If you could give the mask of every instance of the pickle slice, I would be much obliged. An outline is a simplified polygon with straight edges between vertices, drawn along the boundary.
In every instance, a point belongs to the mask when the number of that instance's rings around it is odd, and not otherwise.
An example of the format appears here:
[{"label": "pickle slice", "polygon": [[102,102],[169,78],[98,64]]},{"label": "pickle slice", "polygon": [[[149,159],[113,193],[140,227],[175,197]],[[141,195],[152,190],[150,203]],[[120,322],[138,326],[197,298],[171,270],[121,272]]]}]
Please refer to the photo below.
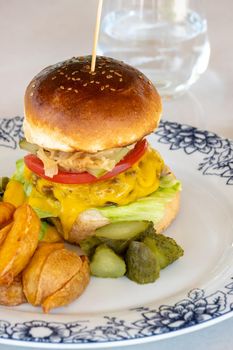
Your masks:
[{"label": "pickle slice", "polygon": [[116,278],[121,277],[125,274],[126,270],[126,266],[124,260],[119,256],[110,248],[107,245],[103,244],[97,247],[95,252],[92,258],[90,265],[91,274],[98,277],[109,278]]},{"label": "pickle slice", "polygon": [[33,154],[36,154],[39,148],[36,144],[29,143],[25,138],[24,138],[20,140],[19,145],[20,148],[29,152]]},{"label": "pickle slice", "polygon": [[136,241],[132,241],[130,244],[125,257],[127,268],[127,277],[132,280],[140,284],[152,283],[159,278],[160,272],[160,266],[159,262],[154,254],[148,246],[141,242]]},{"label": "pickle slice", "polygon": [[102,237],[112,239],[124,240],[128,240],[133,238],[137,236],[140,233],[144,231],[148,228],[149,224],[149,222],[145,221],[131,221],[127,222],[120,222],[106,225],[100,228],[99,228],[95,231],[95,235],[98,237]]},{"label": "pickle slice", "polygon": [[87,255],[90,259],[94,253],[95,250],[98,245],[101,244],[101,240],[98,238],[94,236],[90,236],[92,237],[89,237],[84,240],[83,240],[79,243],[80,247],[86,256]]},{"label": "pickle slice", "polygon": [[131,240],[127,240],[111,239],[103,237],[99,237],[100,242],[106,244],[107,246],[114,250],[116,254],[122,255],[126,251]]},{"label": "pickle slice", "polygon": [[0,196],[3,195],[4,192],[6,188],[8,181],[9,183],[9,178],[7,177],[0,177]]},{"label": "pickle slice", "polygon": [[171,264],[182,256],[184,252],[182,248],[177,244],[175,240],[169,237],[165,236],[161,234],[156,234],[153,238],[151,237],[146,237],[143,241],[144,244],[149,248],[150,248],[156,257],[160,265],[161,270]]}]

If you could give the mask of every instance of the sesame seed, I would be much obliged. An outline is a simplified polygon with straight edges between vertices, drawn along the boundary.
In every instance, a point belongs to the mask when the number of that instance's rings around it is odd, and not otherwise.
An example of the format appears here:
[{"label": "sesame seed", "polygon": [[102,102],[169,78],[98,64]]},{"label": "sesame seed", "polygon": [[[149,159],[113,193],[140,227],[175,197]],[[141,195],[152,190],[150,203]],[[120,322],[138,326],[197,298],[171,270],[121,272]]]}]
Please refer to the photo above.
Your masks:
[{"label": "sesame seed", "polygon": [[143,78],[142,75],[139,75],[139,78],[142,79]]},{"label": "sesame seed", "polygon": [[60,89],[64,89],[64,86],[62,85],[61,84]]},{"label": "sesame seed", "polygon": [[76,75],[74,74],[78,73],[78,71],[74,71],[73,70],[72,75]]},{"label": "sesame seed", "polygon": [[35,88],[36,85],[34,84],[33,83],[32,88]]},{"label": "sesame seed", "polygon": [[100,82],[98,81],[94,82],[97,84],[100,84]]},{"label": "sesame seed", "polygon": [[108,79],[110,79],[114,76],[110,75],[107,75],[106,78]]},{"label": "sesame seed", "polygon": [[105,74],[106,72],[107,71],[102,71],[102,74]]},{"label": "sesame seed", "polygon": [[80,81],[82,79],[78,77],[77,79],[76,77],[76,81]]},{"label": "sesame seed", "polygon": [[106,88],[104,86],[101,86],[101,91],[102,91]]},{"label": "sesame seed", "polygon": [[116,91],[116,89],[114,88],[110,88],[111,91]]},{"label": "sesame seed", "polygon": [[105,85],[106,88],[110,87],[109,86],[109,84]]},{"label": "sesame seed", "polygon": [[56,76],[54,76],[53,75],[52,80],[56,79]]},{"label": "sesame seed", "polygon": [[33,92],[32,93],[31,91],[30,96],[33,96]]},{"label": "sesame seed", "polygon": [[73,89],[70,87],[66,90],[71,91]]},{"label": "sesame seed", "polygon": [[68,77],[67,80],[71,80],[71,77]]},{"label": "sesame seed", "polygon": [[111,73],[115,72],[113,71],[115,70],[110,70]]},{"label": "sesame seed", "polygon": [[75,81],[76,79],[72,77],[72,79],[71,77],[72,81]]},{"label": "sesame seed", "polygon": [[95,83],[94,82],[94,80],[90,81],[91,84]]},{"label": "sesame seed", "polygon": [[86,83],[84,83],[83,86],[85,87],[89,84]]},{"label": "sesame seed", "polygon": [[60,75],[64,75],[64,72],[60,72]]},{"label": "sesame seed", "polygon": [[124,79],[120,78],[119,81],[122,82],[123,80]]},{"label": "sesame seed", "polygon": [[78,94],[78,90],[77,89],[74,90],[76,94],[77,92]]},{"label": "sesame seed", "polygon": [[118,73],[119,72],[114,72],[114,74],[120,77],[122,77],[122,74]]}]

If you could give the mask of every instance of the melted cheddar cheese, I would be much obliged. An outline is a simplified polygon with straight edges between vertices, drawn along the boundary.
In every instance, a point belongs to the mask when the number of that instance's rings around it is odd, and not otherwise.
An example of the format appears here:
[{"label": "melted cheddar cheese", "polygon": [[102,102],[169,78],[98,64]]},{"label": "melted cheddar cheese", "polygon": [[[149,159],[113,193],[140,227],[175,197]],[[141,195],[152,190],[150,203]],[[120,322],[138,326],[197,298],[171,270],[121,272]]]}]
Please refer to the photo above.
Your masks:
[{"label": "melted cheddar cheese", "polygon": [[[81,184],[69,185],[51,182],[39,177],[28,199],[30,205],[41,210],[50,212],[51,214],[60,218],[64,231],[65,238],[68,237],[69,232],[79,213],[89,208],[100,207],[105,206],[110,204],[125,205],[134,201],[138,198],[147,196],[153,192],[158,188],[160,175],[164,165],[163,161],[160,156],[156,151],[149,148],[138,162],[133,165],[130,169],[110,179],[90,184]],[[26,168],[25,172],[25,176],[28,180],[33,177],[31,171]]]}]

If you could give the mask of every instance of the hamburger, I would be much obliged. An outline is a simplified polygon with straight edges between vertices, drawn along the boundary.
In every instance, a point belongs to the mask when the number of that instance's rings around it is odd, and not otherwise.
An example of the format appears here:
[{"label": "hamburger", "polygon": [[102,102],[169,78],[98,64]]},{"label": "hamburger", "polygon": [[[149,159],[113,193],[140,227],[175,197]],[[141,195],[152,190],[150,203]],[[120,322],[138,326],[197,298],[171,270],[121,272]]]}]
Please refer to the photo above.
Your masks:
[{"label": "hamburger", "polygon": [[27,87],[25,95],[25,111],[24,126],[25,139],[20,146],[30,152],[18,164],[16,176],[24,184],[27,200],[41,218],[51,220],[57,227],[65,239],[70,242],[79,243],[88,237],[95,235],[95,231],[110,224],[114,230],[114,225],[121,223],[126,230],[140,230],[144,222],[153,222],[156,232],[160,233],[167,228],[178,213],[180,184],[165,163],[160,154],[149,145],[145,137],[157,128],[162,112],[162,108],[160,96],[148,78],[133,67],[111,58],[97,56],[95,72],[91,72],[91,56],[77,57],[49,66],[36,75]]}]

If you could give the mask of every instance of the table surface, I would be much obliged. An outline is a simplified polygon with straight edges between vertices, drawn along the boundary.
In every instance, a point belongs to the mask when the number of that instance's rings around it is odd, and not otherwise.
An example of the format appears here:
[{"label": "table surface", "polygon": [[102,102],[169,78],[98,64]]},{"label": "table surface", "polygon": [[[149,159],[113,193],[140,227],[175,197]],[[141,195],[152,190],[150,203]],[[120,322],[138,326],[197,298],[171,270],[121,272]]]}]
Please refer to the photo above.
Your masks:
[{"label": "table surface", "polygon": [[[17,115],[23,115],[23,96],[26,85],[37,72],[49,64],[77,55],[83,55],[91,52],[97,1],[89,0],[44,0],[39,2],[35,0],[0,0],[0,117],[11,117]],[[211,46],[211,54],[210,63],[207,71],[191,89],[188,93],[181,97],[165,104],[164,118],[192,125],[213,131],[225,137],[233,139],[233,72],[232,68],[233,56],[233,47],[232,43],[233,29],[232,13],[233,9],[233,1],[229,0],[214,1],[206,0],[205,7],[209,30],[209,35]],[[192,350],[212,349],[210,350],[233,349],[233,338],[231,333],[233,328],[233,319],[229,319],[216,325],[197,332],[153,343],[143,345],[144,350],[158,349],[162,350],[179,349],[186,349],[192,344]],[[128,347],[129,350],[136,350],[143,346],[137,345]],[[0,346],[0,350],[5,349],[13,349],[13,347]]]}]

